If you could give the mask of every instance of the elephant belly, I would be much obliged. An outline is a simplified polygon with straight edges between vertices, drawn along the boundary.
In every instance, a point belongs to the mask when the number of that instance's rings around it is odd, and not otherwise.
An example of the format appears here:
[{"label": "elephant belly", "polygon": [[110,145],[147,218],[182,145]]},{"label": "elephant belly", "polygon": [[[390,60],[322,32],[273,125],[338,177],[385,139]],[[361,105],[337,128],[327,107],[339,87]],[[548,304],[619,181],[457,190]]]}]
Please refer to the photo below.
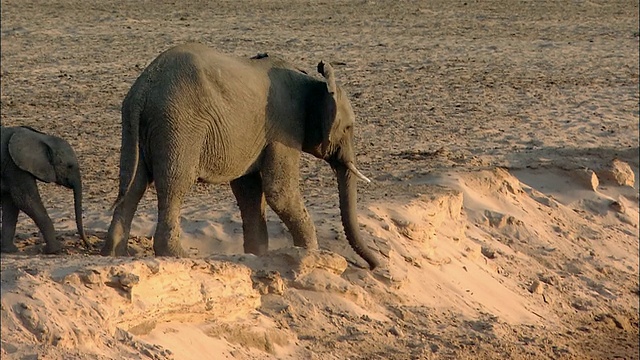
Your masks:
[{"label": "elephant belly", "polygon": [[[226,183],[245,175],[257,171],[259,167],[260,154],[262,149],[251,151],[247,148],[239,149],[228,149],[217,151],[204,151],[201,157],[198,175],[198,181],[209,183]],[[208,150],[212,147],[206,147]]]},{"label": "elephant belly", "polygon": [[215,184],[227,183],[241,176],[232,175],[224,174],[217,174],[209,172],[201,172],[197,178],[197,182]]},{"label": "elephant belly", "polygon": [[216,169],[200,169],[197,179],[198,182],[209,183],[214,184],[227,183],[242,176],[257,170],[257,166],[247,166],[245,170],[231,171],[216,171]]}]

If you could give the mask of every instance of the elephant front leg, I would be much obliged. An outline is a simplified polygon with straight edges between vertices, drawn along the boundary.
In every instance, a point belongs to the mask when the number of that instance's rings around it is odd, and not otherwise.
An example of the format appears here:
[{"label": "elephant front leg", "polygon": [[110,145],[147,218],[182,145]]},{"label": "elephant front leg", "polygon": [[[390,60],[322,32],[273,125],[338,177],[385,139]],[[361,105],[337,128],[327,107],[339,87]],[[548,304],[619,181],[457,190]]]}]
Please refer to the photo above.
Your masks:
[{"label": "elephant front leg", "polygon": [[10,197],[11,196],[2,196],[2,224],[0,242],[0,252],[7,253],[13,253],[18,251],[18,249],[14,243],[14,239],[19,210],[15,205]]},{"label": "elephant front leg", "polygon": [[299,187],[299,167],[300,151],[290,148],[278,143],[268,145],[266,150],[261,172],[263,183],[263,190],[266,197],[266,201],[288,228],[293,238],[294,245],[308,249],[317,249],[318,246],[315,227],[302,199]]},{"label": "elephant front leg", "polygon": [[53,254],[60,253],[62,249],[62,243],[57,239],[53,224],[44,206],[37,190],[35,179],[32,185],[36,190],[30,190],[28,195],[14,197],[14,204],[33,220],[39,229],[46,243],[44,250],[45,254]]},{"label": "elephant front leg", "polygon": [[251,253],[257,255],[264,255],[268,250],[268,235],[266,223],[265,202],[265,197],[262,188],[262,180],[259,173],[244,176],[230,182],[230,185],[239,207],[241,213],[245,253]]}]

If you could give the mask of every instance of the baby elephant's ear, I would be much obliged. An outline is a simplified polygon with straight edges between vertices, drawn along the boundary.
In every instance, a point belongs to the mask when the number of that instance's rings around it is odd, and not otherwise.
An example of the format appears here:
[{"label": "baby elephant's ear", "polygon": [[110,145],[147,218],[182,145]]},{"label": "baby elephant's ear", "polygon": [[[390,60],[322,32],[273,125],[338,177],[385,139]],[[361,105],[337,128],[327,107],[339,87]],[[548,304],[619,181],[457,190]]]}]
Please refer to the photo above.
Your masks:
[{"label": "baby elephant's ear", "polygon": [[43,135],[35,133],[27,129],[17,131],[10,139],[8,146],[9,154],[17,166],[21,169],[30,173],[40,180],[48,183],[56,181],[56,174],[51,159],[51,150],[47,144],[42,139]]}]

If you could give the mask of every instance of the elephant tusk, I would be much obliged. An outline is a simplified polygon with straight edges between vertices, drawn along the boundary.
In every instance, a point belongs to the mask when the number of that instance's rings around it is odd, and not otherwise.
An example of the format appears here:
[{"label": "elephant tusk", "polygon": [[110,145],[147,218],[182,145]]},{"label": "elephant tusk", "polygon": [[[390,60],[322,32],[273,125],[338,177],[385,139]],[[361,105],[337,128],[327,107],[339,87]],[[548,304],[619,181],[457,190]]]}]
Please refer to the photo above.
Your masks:
[{"label": "elephant tusk", "polygon": [[362,174],[355,166],[352,162],[347,162],[346,165],[347,168],[359,178],[364,181],[370,184],[371,180]]}]

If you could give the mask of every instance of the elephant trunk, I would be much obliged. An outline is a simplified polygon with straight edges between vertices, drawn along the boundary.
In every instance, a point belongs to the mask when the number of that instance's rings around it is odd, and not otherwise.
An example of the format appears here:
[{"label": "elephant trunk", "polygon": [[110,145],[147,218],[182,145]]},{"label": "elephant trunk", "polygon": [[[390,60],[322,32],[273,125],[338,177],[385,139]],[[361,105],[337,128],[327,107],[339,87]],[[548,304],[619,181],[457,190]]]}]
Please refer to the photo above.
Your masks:
[{"label": "elephant trunk", "polygon": [[345,164],[338,163],[333,166],[336,171],[339,192],[339,197],[341,217],[346,236],[353,250],[367,262],[372,270],[380,265],[379,260],[375,257],[370,249],[364,244],[360,235],[356,206],[357,202],[357,179]]},{"label": "elephant trunk", "polygon": [[90,245],[84,231],[83,225],[82,214],[82,186],[80,181],[73,185],[74,203],[75,216],[78,233],[84,242],[87,247]]}]

